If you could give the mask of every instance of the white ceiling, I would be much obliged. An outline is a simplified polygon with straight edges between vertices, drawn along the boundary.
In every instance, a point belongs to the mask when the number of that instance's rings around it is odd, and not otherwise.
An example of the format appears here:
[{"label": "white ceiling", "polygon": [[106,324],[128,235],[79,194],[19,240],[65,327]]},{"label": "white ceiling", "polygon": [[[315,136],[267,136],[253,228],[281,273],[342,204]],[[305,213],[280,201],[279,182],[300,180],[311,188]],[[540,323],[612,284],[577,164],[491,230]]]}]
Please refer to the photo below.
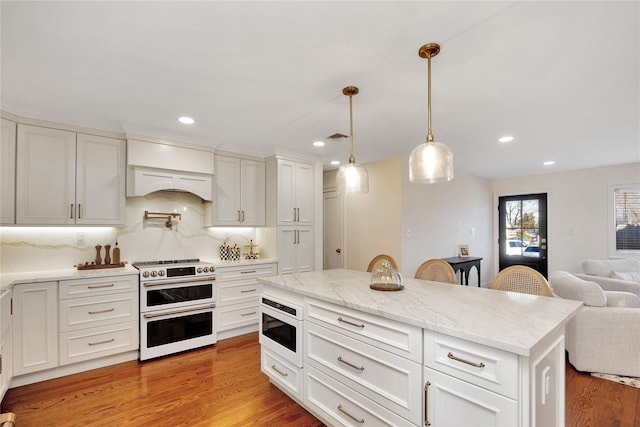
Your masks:
[{"label": "white ceiling", "polygon": [[[1,108],[15,114],[100,129],[141,134],[215,146],[219,149],[269,155],[278,150],[321,156],[325,165],[332,159],[347,161],[349,148],[348,139],[333,141],[325,138],[337,132],[349,134],[349,102],[341,89],[352,84],[361,91],[353,100],[355,155],[360,164],[400,155],[406,156],[426,138],[427,62],[418,56],[418,47],[429,42],[440,43],[442,50],[432,61],[433,135],[452,149],[456,171],[494,179],[640,161],[640,3],[603,1],[535,2],[478,1],[412,2],[16,2],[1,1]],[[197,123],[188,127],[176,122],[179,115],[192,115]],[[515,142],[500,145],[498,137],[513,134]],[[324,149],[312,147],[313,140],[326,140]],[[541,164],[549,159],[557,163],[549,168]]]}]

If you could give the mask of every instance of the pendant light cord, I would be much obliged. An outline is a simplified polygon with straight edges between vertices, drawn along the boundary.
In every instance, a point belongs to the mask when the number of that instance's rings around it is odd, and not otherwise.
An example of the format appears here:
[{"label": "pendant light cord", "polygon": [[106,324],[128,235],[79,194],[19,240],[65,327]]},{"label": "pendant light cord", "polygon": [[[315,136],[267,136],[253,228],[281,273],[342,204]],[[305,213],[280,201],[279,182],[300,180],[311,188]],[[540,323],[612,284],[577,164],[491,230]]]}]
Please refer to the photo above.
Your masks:
[{"label": "pendant light cord", "polygon": [[427,72],[428,72],[428,121],[428,133],[426,138],[426,142],[434,142],[434,137],[432,133],[431,114],[431,55],[428,55],[427,58],[428,68]]},{"label": "pendant light cord", "polygon": [[353,147],[354,147],[353,140],[353,124],[352,103],[352,95],[349,95],[350,115],[350,150],[349,163],[351,164],[355,163],[355,158],[353,152],[354,152]]}]

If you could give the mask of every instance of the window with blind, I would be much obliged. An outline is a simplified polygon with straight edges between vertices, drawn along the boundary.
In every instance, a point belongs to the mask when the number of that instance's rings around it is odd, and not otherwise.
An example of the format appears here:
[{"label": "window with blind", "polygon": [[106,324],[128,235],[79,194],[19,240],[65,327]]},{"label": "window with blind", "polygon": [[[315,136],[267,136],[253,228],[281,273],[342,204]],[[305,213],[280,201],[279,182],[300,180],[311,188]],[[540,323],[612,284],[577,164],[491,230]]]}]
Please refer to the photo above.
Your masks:
[{"label": "window with blind", "polygon": [[619,254],[630,252],[640,252],[640,186],[629,186],[614,189],[614,214],[615,252]]}]

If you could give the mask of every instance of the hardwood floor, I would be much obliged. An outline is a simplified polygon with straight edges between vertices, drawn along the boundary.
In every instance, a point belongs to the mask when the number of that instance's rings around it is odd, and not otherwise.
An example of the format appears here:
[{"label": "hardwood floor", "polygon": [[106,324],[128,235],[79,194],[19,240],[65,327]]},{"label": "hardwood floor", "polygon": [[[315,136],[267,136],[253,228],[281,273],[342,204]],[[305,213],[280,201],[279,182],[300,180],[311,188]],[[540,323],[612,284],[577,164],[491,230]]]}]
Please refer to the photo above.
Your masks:
[{"label": "hardwood floor", "polygon": [[[256,333],[218,342],[215,346],[142,363],[134,361],[9,390],[2,403],[2,410],[16,412],[18,427],[66,426],[247,426],[323,426],[320,422],[271,384],[260,371],[260,349]],[[567,363],[566,427],[640,427],[640,389],[596,378],[576,371]]]}]

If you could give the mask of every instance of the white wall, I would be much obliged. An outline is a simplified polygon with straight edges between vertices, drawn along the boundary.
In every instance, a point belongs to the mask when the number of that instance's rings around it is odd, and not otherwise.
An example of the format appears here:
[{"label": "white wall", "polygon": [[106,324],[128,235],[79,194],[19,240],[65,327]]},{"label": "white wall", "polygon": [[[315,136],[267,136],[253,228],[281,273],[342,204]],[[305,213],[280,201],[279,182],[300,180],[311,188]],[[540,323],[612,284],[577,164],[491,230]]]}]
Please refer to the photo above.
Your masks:
[{"label": "white wall", "polygon": [[[548,222],[548,245],[549,273],[559,270],[574,272],[581,272],[581,262],[588,258],[609,258],[608,236],[612,226],[609,218],[610,186],[640,183],[640,163],[622,165],[516,178],[501,179],[492,182],[494,200],[501,196],[548,192],[547,208]],[[497,242],[497,217],[494,221],[494,237]]]},{"label": "white wall", "polygon": [[[456,171],[453,181],[435,184],[413,184],[408,181],[408,160],[404,158],[402,164],[402,248],[403,258],[402,273],[412,278],[421,263],[430,258],[441,258],[457,256],[459,244],[469,244],[470,256],[484,258],[481,262],[481,282],[486,288],[494,276],[491,268],[493,254],[492,249],[492,220],[493,208],[491,192],[491,181]],[[469,275],[469,286],[477,286],[477,274],[474,268]]]}]

